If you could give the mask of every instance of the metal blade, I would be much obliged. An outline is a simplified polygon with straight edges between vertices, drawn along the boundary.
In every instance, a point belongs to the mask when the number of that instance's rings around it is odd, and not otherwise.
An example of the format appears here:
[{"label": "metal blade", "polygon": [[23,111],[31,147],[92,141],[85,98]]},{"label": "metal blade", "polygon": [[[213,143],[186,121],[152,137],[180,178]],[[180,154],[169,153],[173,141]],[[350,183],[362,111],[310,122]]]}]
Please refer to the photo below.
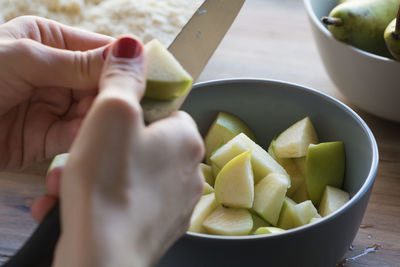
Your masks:
[{"label": "metal blade", "polygon": [[[246,0],[206,0],[198,9],[189,21],[183,28],[169,47],[169,50],[181,64],[191,75],[194,81],[198,78],[207,63],[227,32]],[[178,110],[188,94],[171,101],[161,101],[149,99],[143,99],[142,105],[146,122],[151,122],[167,116],[172,112]]]}]

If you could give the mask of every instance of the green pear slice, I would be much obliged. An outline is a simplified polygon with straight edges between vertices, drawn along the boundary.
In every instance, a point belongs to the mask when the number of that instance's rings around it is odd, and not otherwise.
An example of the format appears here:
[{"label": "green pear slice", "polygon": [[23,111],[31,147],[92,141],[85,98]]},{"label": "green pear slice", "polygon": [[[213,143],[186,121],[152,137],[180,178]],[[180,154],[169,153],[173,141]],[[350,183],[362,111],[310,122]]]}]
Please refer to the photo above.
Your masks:
[{"label": "green pear slice", "polygon": [[263,227],[272,226],[269,223],[256,214],[255,213],[251,213],[251,214],[253,221],[253,229],[252,227],[251,233],[255,234],[254,233],[258,228]]},{"label": "green pear slice", "polygon": [[333,186],[337,188],[341,188],[344,180],[345,164],[345,151],[343,142],[337,141],[339,142],[328,142],[315,145],[310,145],[307,153],[306,164],[306,185],[308,194],[313,203],[318,206],[326,186],[329,185]]},{"label": "green pear slice", "polygon": [[162,100],[171,100],[179,97],[183,95],[191,88],[193,80],[189,73],[188,73],[168,50],[156,39],[154,39],[146,44],[145,43],[144,49],[147,59],[147,80],[145,96],[147,98]]},{"label": "green pear slice", "polygon": [[275,143],[275,147],[274,151],[277,157],[282,158],[293,158],[302,157],[306,155],[307,151],[309,145],[318,143],[318,139],[316,131],[308,116],[292,125],[278,136]]},{"label": "green pear slice", "polygon": [[253,210],[268,222],[274,226],[276,226],[279,218],[280,213],[285,197],[287,190],[288,185],[288,181],[287,176],[277,173],[271,173],[263,179],[255,186]]},{"label": "green pear slice", "polygon": [[254,194],[254,182],[253,173],[250,160],[251,158],[251,150],[250,150],[240,154],[227,163],[221,170],[218,175],[215,182],[215,193],[217,201],[221,204],[227,207],[238,208],[250,208],[253,206]]},{"label": "green pear slice", "polygon": [[340,208],[344,205],[349,201],[350,197],[349,193],[340,189],[330,186],[326,186],[320,205],[318,210],[321,216],[324,217],[334,212]]},{"label": "green pear slice", "polygon": [[215,179],[213,174],[212,167],[206,164],[202,163],[200,163],[200,169],[203,176],[205,180],[209,185],[214,186]]},{"label": "green pear slice", "polygon": [[296,223],[299,221],[298,216],[298,215],[295,208],[296,204],[293,200],[287,197],[286,197],[283,203],[281,211],[277,225],[280,228],[288,230],[289,229],[296,227]]},{"label": "green pear slice", "polygon": [[307,200],[303,202],[296,205],[295,204],[295,208],[297,215],[295,223],[296,227],[308,224],[312,218],[318,218],[322,217],[318,214],[317,210],[313,204],[310,200]]},{"label": "green pear slice", "polygon": [[206,182],[204,182],[203,195],[208,195],[206,194],[214,193],[214,191],[215,191],[213,187],[211,186]]},{"label": "green pear slice", "polygon": [[214,211],[209,215],[203,223],[203,227],[207,230],[208,233],[216,235],[236,236],[241,235],[248,235],[253,227],[253,222],[252,217],[250,213],[247,209],[227,208],[220,206]]},{"label": "green pear slice", "polygon": [[292,198],[296,203],[300,203],[310,199],[307,190],[306,184],[304,181],[304,183],[299,186],[299,187],[294,193],[292,197]]},{"label": "green pear slice", "polygon": [[285,230],[280,228],[274,227],[259,227],[254,233],[254,235],[272,234],[278,234],[284,232],[285,232]]},{"label": "green pear slice", "polygon": [[48,173],[54,169],[54,168],[66,166],[64,165],[66,164],[68,159],[69,153],[64,153],[62,154],[56,155],[51,162],[47,171]]},{"label": "green pear slice", "polygon": [[210,159],[218,168],[222,168],[225,164],[238,155],[248,150],[252,150],[251,157],[251,164],[253,169],[254,175],[254,180],[255,184],[257,183],[266,176],[270,173],[279,173],[288,176],[288,175],[284,168],[275,161],[263,148],[258,145],[247,136],[243,133],[240,133],[220,148],[212,155]]},{"label": "green pear slice", "polygon": [[318,222],[322,220],[324,218],[317,217],[319,218],[314,218],[316,217],[312,218],[311,218],[308,224],[310,224]]},{"label": "green pear slice", "polygon": [[206,158],[206,162],[209,163],[209,158],[216,149],[226,143],[234,137],[240,133],[246,134],[250,139],[255,140],[255,136],[249,127],[240,119],[235,115],[224,112],[219,112],[216,118],[210,127],[205,137]]},{"label": "green pear slice", "polygon": [[212,194],[203,195],[195,207],[191,217],[189,231],[193,232],[202,233],[206,233],[206,231],[202,225],[204,221],[218,206],[218,204],[215,198],[215,193],[210,193]]}]

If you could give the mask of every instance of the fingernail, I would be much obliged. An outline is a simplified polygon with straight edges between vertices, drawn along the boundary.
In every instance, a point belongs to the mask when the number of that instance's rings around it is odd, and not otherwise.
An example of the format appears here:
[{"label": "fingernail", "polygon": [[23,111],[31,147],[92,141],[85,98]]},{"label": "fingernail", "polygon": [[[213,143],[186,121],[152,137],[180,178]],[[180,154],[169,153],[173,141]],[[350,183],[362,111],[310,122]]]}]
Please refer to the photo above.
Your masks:
[{"label": "fingernail", "polygon": [[112,52],[115,57],[122,58],[131,58],[129,59],[135,58],[141,55],[142,51],[142,47],[140,43],[135,39],[129,37],[125,37],[118,40],[113,47],[113,48]]},{"label": "fingernail", "polygon": [[106,59],[109,52],[111,46],[107,46],[103,51],[103,54],[102,54],[104,61]]}]

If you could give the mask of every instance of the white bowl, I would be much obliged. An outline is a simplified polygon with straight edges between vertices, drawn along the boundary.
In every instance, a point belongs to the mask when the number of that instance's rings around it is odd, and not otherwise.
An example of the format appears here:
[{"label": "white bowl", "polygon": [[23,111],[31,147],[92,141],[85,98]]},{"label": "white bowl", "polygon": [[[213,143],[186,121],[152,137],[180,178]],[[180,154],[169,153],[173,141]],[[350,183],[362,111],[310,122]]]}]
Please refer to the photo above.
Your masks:
[{"label": "white bowl", "polygon": [[336,40],[321,21],[321,16],[327,16],[336,4],[338,0],[304,0],[304,2],[311,26],[314,38],[317,44],[318,49],[326,70],[332,80],[344,96],[353,104],[363,110],[375,115],[386,119],[400,122],[400,62],[366,52]]}]

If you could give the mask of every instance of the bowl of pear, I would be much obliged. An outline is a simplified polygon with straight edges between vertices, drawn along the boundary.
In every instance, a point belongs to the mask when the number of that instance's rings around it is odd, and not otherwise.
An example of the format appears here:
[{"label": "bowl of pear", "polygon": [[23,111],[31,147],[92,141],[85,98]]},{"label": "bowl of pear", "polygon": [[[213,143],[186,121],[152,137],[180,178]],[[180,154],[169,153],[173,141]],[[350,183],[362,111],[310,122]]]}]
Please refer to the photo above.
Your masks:
[{"label": "bowl of pear", "polygon": [[359,108],[371,114],[388,120],[400,122],[400,108],[398,101],[400,94],[398,79],[400,72],[400,62],[398,61],[400,48],[400,25],[397,21],[400,0],[389,0],[385,1],[375,0],[304,0],[304,2],[315,42],[326,71],[338,89],[349,102]]}]

